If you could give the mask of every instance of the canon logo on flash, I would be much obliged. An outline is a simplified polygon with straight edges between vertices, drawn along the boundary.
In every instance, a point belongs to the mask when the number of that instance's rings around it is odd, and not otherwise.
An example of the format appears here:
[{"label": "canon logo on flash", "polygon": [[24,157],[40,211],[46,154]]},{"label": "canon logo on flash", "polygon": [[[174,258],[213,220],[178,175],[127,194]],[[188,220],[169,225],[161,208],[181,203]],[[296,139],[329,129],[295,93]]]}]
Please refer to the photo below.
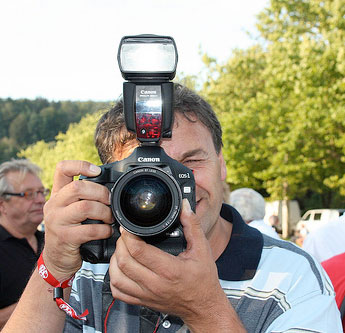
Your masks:
[{"label": "canon logo on flash", "polygon": [[158,157],[138,157],[138,162],[160,162],[160,158]]},{"label": "canon logo on flash", "polygon": [[144,95],[151,94],[157,94],[157,91],[153,90],[152,91],[146,90],[141,90],[140,93]]}]

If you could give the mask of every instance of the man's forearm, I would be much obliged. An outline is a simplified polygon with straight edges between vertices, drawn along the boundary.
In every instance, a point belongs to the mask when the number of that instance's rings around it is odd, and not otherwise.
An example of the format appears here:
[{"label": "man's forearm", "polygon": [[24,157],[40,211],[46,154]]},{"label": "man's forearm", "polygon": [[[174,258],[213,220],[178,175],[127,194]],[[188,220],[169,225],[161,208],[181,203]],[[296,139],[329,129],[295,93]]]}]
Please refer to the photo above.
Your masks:
[{"label": "man's forearm", "polygon": [[[65,313],[58,308],[53,298],[53,294],[47,290],[52,289],[42,278],[38,273],[36,269],[27,285],[21,298],[15,310],[2,331],[2,333],[23,332],[28,332],[32,333],[39,332],[62,332],[65,320]],[[64,290],[64,296],[65,300],[69,298],[70,288]]]}]

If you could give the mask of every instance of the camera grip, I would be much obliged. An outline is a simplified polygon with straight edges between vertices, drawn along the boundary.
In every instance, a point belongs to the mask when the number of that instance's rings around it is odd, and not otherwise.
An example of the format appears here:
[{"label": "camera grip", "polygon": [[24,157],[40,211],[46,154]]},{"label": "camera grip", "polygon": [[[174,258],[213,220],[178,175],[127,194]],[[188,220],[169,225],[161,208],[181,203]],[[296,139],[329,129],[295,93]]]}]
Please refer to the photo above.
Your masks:
[{"label": "camera grip", "polygon": [[[82,260],[89,262],[93,264],[102,263],[109,263],[112,255],[115,252],[116,242],[120,235],[119,229],[113,225],[114,234],[110,238],[98,240],[93,240],[85,243],[80,246],[80,252]],[[82,224],[105,224],[101,221],[97,220],[88,219],[84,221],[83,220]]]},{"label": "camera grip", "polygon": [[[80,253],[83,261],[87,261],[94,264],[97,263],[103,259],[104,251],[104,247],[103,240],[92,240],[81,245],[80,248]],[[103,222],[98,220],[86,219],[88,220],[83,221],[82,224],[103,224]]]}]

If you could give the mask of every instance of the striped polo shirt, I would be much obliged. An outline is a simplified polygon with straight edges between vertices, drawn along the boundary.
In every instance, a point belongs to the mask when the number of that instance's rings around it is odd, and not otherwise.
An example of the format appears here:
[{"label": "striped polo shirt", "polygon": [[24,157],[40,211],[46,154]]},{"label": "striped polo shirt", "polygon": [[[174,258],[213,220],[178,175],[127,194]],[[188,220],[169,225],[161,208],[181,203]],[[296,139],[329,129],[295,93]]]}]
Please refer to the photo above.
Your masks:
[{"label": "striped polo shirt", "polygon": [[[335,301],[333,288],[329,279],[320,265],[309,255],[294,244],[283,240],[277,240],[262,234],[257,230],[247,225],[233,207],[224,204],[221,211],[221,215],[224,219],[233,224],[232,234],[228,245],[216,262],[220,283],[231,304],[234,308],[248,332],[328,332],[333,333],[342,332],[339,314]],[[160,313],[147,308],[130,305],[117,300],[112,304],[112,297],[109,285],[108,264],[92,264],[84,262],[74,281],[70,298],[70,304],[80,313],[87,308],[89,312],[86,323],[67,317],[64,332],[103,332],[105,316],[108,332],[130,332],[151,333],[155,331],[158,322],[158,333],[190,332],[180,318],[166,314]]]}]

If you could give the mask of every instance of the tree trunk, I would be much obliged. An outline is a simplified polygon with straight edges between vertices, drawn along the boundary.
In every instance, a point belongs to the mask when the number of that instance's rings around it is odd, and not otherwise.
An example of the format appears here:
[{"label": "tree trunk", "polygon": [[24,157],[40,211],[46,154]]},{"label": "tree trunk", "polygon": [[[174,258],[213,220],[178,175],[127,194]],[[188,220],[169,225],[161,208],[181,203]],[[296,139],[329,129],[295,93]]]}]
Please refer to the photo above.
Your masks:
[{"label": "tree trunk", "polygon": [[282,237],[283,239],[287,239],[288,238],[290,233],[289,222],[289,202],[287,194],[288,186],[287,182],[284,182],[283,185],[283,192],[282,211]]}]

